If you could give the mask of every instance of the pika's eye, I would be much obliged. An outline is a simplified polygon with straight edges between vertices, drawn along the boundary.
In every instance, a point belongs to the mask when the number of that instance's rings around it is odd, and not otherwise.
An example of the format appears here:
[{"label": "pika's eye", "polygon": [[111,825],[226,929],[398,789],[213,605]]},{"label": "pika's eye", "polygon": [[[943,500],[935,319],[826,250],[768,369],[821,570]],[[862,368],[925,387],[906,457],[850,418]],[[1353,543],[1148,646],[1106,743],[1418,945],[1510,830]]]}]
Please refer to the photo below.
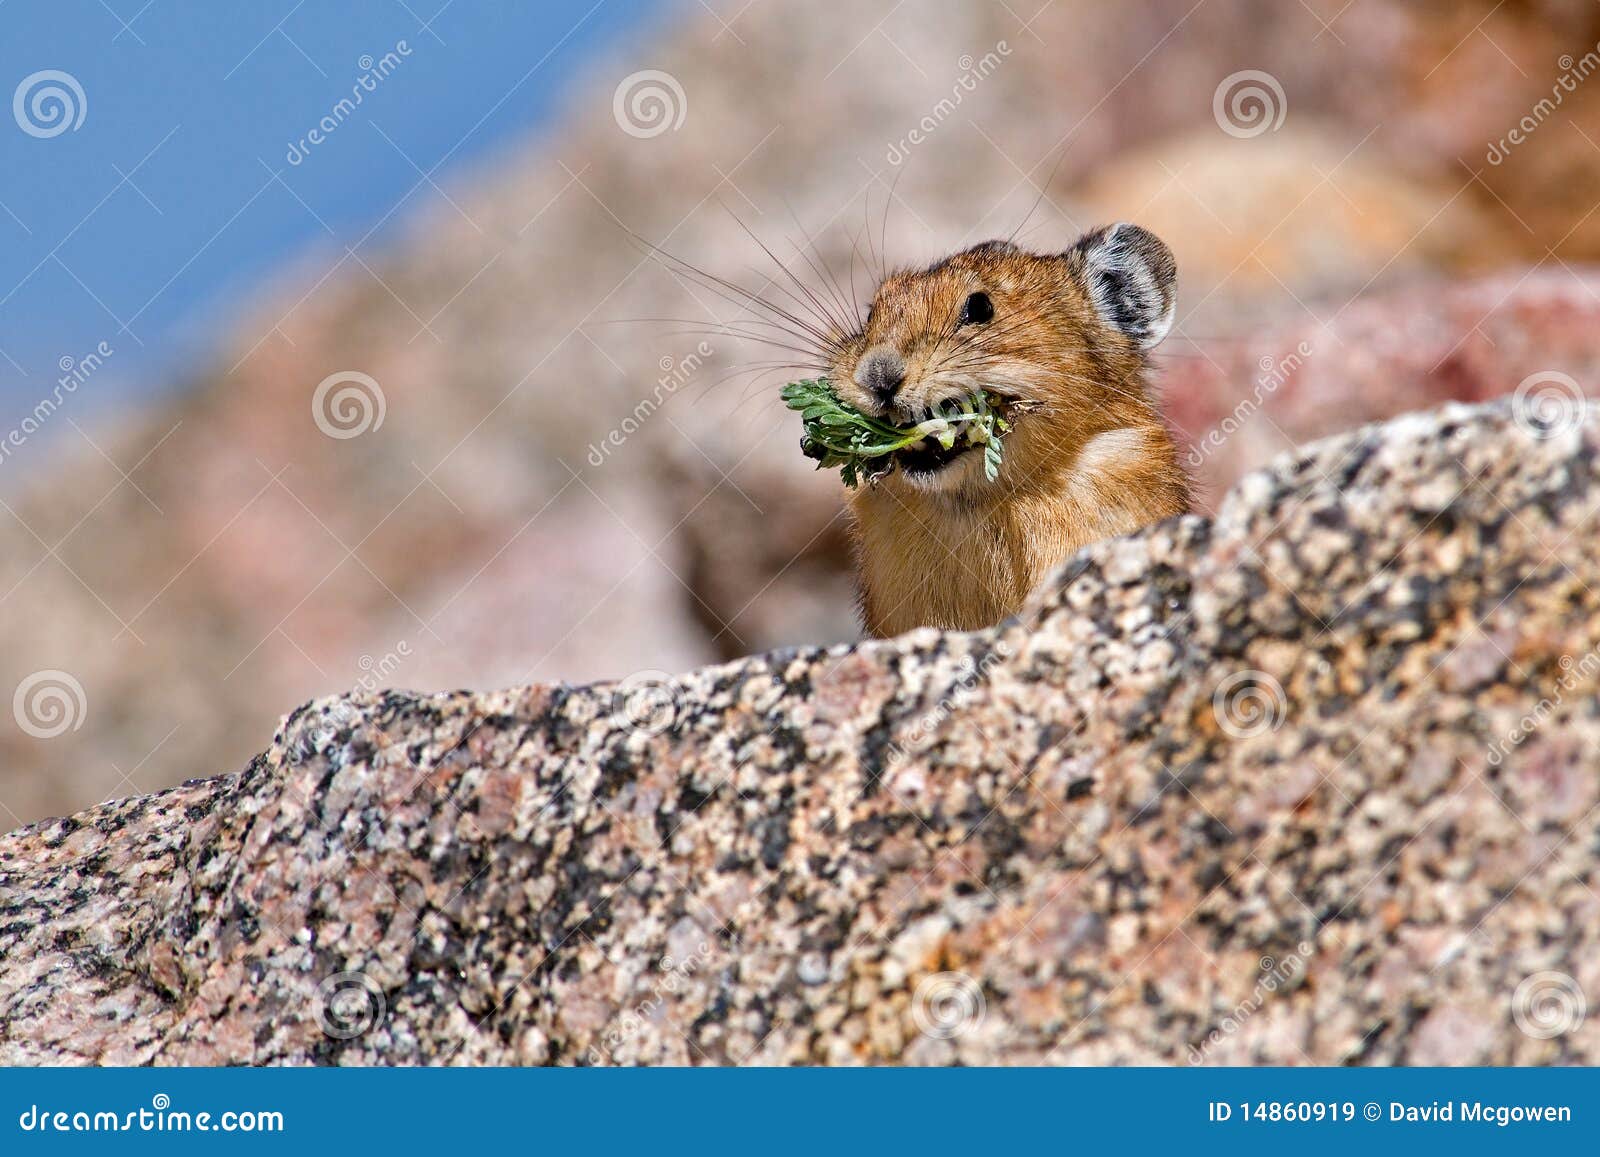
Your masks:
[{"label": "pika's eye", "polygon": [[972,294],[968,297],[963,307],[960,320],[961,324],[983,324],[989,322],[994,317],[994,308],[990,297],[985,293],[980,291]]}]

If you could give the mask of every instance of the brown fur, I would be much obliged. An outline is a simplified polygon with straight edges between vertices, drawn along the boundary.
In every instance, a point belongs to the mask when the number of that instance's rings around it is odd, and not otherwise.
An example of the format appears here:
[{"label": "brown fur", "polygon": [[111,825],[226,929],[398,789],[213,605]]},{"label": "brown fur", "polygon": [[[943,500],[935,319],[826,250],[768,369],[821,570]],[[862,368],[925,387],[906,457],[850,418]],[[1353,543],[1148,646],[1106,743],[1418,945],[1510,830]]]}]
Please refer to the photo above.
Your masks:
[{"label": "brown fur", "polygon": [[[836,389],[852,406],[899,421],[913,420],[934,403],[982,388],[1036,404],[1015,418],[998,480],[984,480],[980,450],[966,454],[931,483],[909,479],[899,470],[853,494],[863,616],[868,632],[881,637],[921,626],[968,630],[988,626],[1017,611],[1040,581],[1078,547],[1188,510],[1190,491],[1173,443],[1145,389],[1146,351],[1098,313],[1086,285],[1081,253],[1036,256],[1004,243],[987,243],[919,271],[894,274],[880,286],[863,330],[841,342],[829,375]],[[862,353],[886,345],[898,351],[905,364],[905,383],[888,407],[855,382]],[[985,325],[957,325],[969,293],[981,290],[991,297],[995,316]]]}]

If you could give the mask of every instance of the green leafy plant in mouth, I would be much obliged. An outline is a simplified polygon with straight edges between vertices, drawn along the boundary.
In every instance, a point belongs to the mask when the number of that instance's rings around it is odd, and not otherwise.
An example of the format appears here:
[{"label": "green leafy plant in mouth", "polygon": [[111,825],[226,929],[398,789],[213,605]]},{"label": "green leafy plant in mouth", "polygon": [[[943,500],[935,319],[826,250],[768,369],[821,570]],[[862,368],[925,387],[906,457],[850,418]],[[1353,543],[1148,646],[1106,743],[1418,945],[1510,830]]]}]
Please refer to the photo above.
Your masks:
[{"label": "green leafy plant in mouth", "polygon": [[845,485],[855,488],[862,479],[872,483],[887,475],[894,468],[894,455],[931,440],[944,450],[954,449],[958,443],[983,447],[986,479],[996,480],[1003,458],[1002,437],[1012,427],[1002,412],[1022,406],[985,391],[964,399],[950,399],[940,404],[928,418],[909,426],[897,426],[857,410],[840,399],[825,378],[792,382],[780,392],[785,404],[803,417],[802,453],[818,462],[818,469],[839,468]]}]

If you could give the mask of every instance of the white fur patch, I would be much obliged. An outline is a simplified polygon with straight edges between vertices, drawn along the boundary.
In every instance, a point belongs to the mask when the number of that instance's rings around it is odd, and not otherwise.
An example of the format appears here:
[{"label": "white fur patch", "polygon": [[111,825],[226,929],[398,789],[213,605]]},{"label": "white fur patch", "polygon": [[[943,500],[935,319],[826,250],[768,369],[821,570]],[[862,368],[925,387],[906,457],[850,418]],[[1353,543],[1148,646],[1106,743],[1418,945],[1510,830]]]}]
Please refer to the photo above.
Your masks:
[{"label": "white fur patch", "polygon": [[1075,466],[1076,473],[1082,477],[1089,478],[1099,474],[1108,466],[1125,462],[1130,458],[1145,452],[1146,434],[1137,428],[1125,427],[1104,432],[1095,436],[1085,445],[1080,453]]}]

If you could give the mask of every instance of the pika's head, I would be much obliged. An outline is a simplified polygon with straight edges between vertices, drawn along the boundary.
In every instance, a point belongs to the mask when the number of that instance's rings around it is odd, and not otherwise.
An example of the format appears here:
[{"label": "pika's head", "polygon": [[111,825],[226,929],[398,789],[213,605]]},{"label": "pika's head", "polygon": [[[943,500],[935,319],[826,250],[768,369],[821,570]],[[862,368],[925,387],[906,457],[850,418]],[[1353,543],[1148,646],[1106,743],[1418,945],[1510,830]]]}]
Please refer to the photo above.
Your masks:
[{"label": "pika's head", "polygon": [[[1170,330],[1175,311],[1176,265],[1168,246],[1138,225],[1119,224],[1092,231],[1063,253],[1033,254],[1005,241],[985,242],[922,269],[892,274],[878,289],[861,330],[837,344],[829,377],[839,395],[856,408],[901,426],[913,424],[944,403],[983,391],[1023,403],[1006,442],[1001,483],[1067,463],[1094,435],[1152,418],[1153,410],[1142,383],[1146,356]],[[984,485],[982,453],[959,445],[954,450],[916,449],[901,452],[888,484],[948,493]]]}]

